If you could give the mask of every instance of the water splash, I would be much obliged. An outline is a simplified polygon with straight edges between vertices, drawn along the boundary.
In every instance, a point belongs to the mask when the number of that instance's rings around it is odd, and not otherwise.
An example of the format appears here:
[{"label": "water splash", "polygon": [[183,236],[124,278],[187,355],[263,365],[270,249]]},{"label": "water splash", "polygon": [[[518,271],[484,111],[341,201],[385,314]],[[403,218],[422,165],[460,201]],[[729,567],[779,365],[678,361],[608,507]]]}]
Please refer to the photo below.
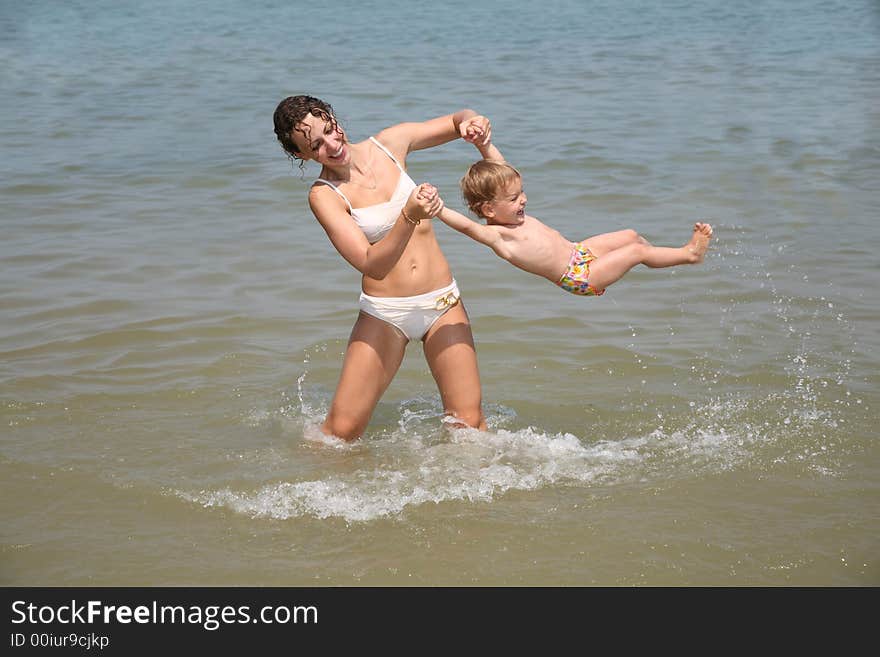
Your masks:
[{"label": "water splash", "polygon": [[[304,469],[278,477],[277,470],[252,487],[239,484],[198,491],[174,491],[177,496],[210,509],[219,507],[259,519],[338,518],[348,522],[365,522],[417,512],[427,504],[488,504],[511,491],[532,491],[552,487],[608,488],[634,482],[657,486],[678,479],[744,469],[760,474],[782,467],[793,467],[817,477],[838,477],[847,448],[841,405],[860,405],[845,387],[850,377],[850,361],[843,353],[854,330],[841,312],[823,296],[793,299],[777,290],[772,275],[760,275],[770,297],[756,321],[769,322],[768,330],[781,328],[799,339],[787,341],[788,348],[772,355],[768,364],[744,366],[745,391],[725,362],[709,358],[683,365],[677,376],[696,382],[711,396],[689,401],[684,409],[666,405],[658,410],[653,424],[645,428],[644,419],[623,422],[609,441],[523,425],[514,409],[499,404],[486,406],[488,432],[455,428],[444,422],[443,410],[434,391],[400,401],[383,428],[374,429],[368,440],[350,444],[322,434],[319,429],[333,392],[309,381],[313,354],[323,358],[328,346],[319,344],[304,353],[304,369],[292,394],[283,394],[280,406],[252,413],[247,420],[258,425],[276,421],[294,449],[308,449],[312,461]],[[732,345],[739,347],[732,303],[731,312],[722,316],[722,326],[729,326]],[[838,332],[834,341],[828,341],[829,310]]]},{"label": "water splash", "polygon": [[[222,507],[256,518],[291,519],[304,517],[339,518],[349,523],[371,521],[416,510],[426,504],[489,503],[510,491],[532,491],[554,486],[605,487],[630,482],[660,482],[697,471],[721,471],[742,465],[754,457],[754,449],[766,436],[757,431],[747,435],[725,427],[722,414],[719,426],[709,426],[700,418],[685,428],[673,430],[655,429],[646,435],[590,443],[570,432],[549,433],[533,426],[503,428],[515,423],[516,413],[499,405],[488,409],[489,432],[445,426],[438,401],[415,397],[399,404],[399,427],[353,445],[331,438],[302,438],[319,441],[323,447],[348,450],[346,468],[325,466],[321,471],[307,471],[301,479],[268,483],[252,489],[225,487],[195,492],[175,491],[179,497],[208,508]],[[697,416],[717,414],[711,408]],[[737,412],[729,407],[728,416]]]}]

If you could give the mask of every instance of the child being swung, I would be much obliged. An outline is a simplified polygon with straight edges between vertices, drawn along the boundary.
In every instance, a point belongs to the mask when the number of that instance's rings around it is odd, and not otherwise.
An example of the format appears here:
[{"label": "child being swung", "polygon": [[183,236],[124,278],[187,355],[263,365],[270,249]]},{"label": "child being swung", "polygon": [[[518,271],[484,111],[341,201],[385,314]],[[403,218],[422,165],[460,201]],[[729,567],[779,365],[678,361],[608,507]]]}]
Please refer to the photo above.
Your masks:
[{"label": "child being swung", "polygon": [[569,292],[580,295],[602,295],[607,287],[618,280],[639,263],[658,268],[702,262],[713,232],[709,223],[695,223],[691,240],[681,247],[674,248],[653,246],[632,229],[597,235],[575,243],[535,218],[524,213],[527,200],[519,172],[504,161],[500,151],[488,140],[478,146],[483,159],[473,164],[461,181],[462,194],[471,211],[487,221],[484,226],[451,209],[445,207],[437,216],[447,225],[488,246],[499,256],[519,268],[546,278]]}]

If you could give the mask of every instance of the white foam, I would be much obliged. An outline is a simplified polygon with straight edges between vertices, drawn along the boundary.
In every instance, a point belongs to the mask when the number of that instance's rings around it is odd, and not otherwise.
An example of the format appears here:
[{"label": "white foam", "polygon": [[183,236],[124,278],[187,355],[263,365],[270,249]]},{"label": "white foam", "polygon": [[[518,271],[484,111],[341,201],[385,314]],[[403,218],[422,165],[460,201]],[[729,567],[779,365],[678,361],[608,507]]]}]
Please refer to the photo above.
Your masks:
[{"label": "white foam", "polygon": [[489,502],[511,490],[533,490],[551,485],[583,485],[599,480],[611,481],[626,476],[628,468],[644,460],[637,444],[627,441],[585,445],[573,434],[548,434],[530,427],[516,431],[483,432],[470,429],[451,429],[446,440],[439,440],[437,436],[422,437],[398,434],[374,449],[370,463],[376,463],[376,451],[393,450],[395,458],[378,458],[379,462],[395,463],[395,468],[355,469],[344,474],[335,473],[316,480],[267,484],[254,491],[225,488],[194,493],[177,492],[180,497],[207,507],[224,507],[250,516],[283,519],[309,516],[319,518],[339,517],[349,522],[361,522],[398,514],[406,509],[429,503],[462,502]]}]

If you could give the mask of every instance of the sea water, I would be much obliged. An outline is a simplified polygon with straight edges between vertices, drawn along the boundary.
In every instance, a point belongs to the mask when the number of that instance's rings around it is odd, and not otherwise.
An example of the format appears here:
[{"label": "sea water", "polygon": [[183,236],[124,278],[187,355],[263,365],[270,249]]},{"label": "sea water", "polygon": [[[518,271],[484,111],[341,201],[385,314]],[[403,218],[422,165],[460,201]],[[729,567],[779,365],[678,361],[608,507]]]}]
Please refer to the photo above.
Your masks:
[{"label": "sea water", "polygon": [[[0,4],[0,318],[0,583],[17,585],[877,585],[880,494],[878,288],[880,281],[880,9],[870,0],[851,2],[450,2],[440,10],[407,2],[71,1]],[[301,92],[332,102],[353,140],[361,140],[396,122],[425,120],[468,106],[492,119],[494,141],[523,175],[531,213],[573,239],[631,227],[658,245],[680,245],[698,219],[713,222],[716,235],[704,265],[661,270],[637,267],[599,299],[569,296],[438,223],[436,228],[474,327],[488,432],[450,428],[418,342],[413,344],[362,440],[348,446],[317,431],[331,400],[356,308],[360,276],[338,255],[309,211],[305,196],[318,168],[288,163],[272,132],[271,114],[279,100]],[[410,175],[437,185],[450,206],[462,208],[456,183],[477,152],[460,141],[409,156]]]}]

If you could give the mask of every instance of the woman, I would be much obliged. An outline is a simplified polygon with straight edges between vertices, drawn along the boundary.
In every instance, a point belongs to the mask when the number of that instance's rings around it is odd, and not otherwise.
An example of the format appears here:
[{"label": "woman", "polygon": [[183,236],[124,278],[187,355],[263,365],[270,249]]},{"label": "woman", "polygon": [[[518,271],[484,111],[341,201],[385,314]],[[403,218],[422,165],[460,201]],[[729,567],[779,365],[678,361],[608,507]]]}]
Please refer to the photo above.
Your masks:
[{"label": "woman", "polygon": [[323,167],[309,194],[309,207],[342,257],[363,274],[359,314],[350,336],[337,389],[321,431],[351,442],[362,435],[378,402],[400,366],[409,340],[423,340],[425,356],[439,389],[445,413],[454,418],[457,424],[485,429],[478,367],[470,323],[448,264],[438,244],[430,219],[444,207],[436,189],[426,184],[417,187],[405,170],[407,156],[411,151],[434,147],[460,137],[472,142],[491,138],[489,120],[468,109],[419,123],[403,123],[388,128],[364,141],[352,144],[335,117],[332,107],[320,99],[302,95],[285,98],[274,112],[275,135],[290,158],[315,161]]}]

